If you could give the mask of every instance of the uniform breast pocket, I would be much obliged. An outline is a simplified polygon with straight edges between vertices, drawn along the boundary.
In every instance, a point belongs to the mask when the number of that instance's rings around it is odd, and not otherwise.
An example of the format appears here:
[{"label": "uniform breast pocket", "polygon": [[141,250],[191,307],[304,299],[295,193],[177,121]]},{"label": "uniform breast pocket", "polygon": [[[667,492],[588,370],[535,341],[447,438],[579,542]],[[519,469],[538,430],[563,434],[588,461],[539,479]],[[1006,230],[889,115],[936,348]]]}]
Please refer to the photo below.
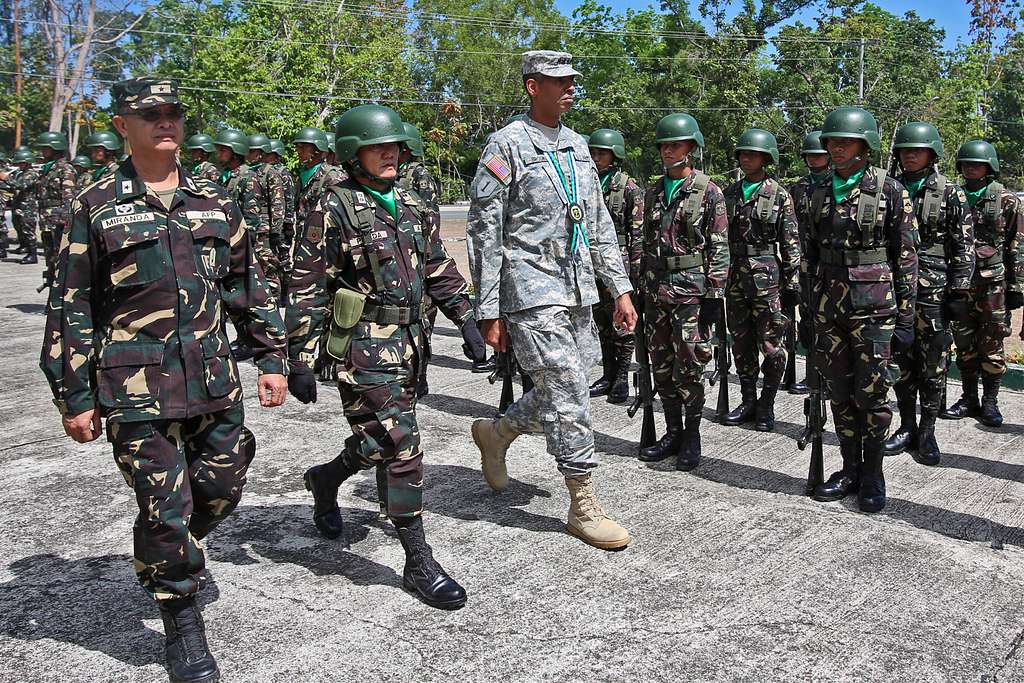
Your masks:
[{"label": "uniform breast pocket", "polygon": [[97,374],[99,403],[106,408],[142,408],[156,405],[159,397],[162,374],[162,365],[164,346],[162,342],[121,342],[108,344],[101,350]]},{"label": "uniform breast pocket", "polygon": [[851,304],[854,312],[862,314],[884,314],[891,313],[895,308],[895,301],[892,280],[892,275],[887,264],[874,264],[853,267],[849,268],[848,275]]},{"label": "uniform breast pocket", "polygon": [[230,262],[230,226],[226,221],[214,220],[207,220],[192,227],[192,234],[197,272],[206,279],[215,280],[221,279],[228,274]]},{"label": "uniform breast pocket", "polygon": [[142,285],[154,282],[161,278],[167,267],[164,250],[161,244],[161,228],[154,223],[138,223],[100,228],[109,264],[109,274],[112,287],[125,287]]}]

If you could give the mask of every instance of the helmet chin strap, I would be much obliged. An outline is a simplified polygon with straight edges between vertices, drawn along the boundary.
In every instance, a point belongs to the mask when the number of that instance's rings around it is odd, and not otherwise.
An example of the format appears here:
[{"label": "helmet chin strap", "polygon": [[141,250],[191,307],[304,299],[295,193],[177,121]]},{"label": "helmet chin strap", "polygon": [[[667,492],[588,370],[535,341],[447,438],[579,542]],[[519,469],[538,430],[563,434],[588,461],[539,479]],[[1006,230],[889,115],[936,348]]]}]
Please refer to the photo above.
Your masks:
[{"label": "helmet chin strap", "polygon": [[663,165],[664,171],[666,173],[671,170],[679,167],[692,165],[689,155],[689,153],[680,160],[669,165]]},{"label": "helmet chin strap", "polygon": [[859,154],[852,157],[847,161],[843,163],[836,163],[833,159],[832,163],[834,169],[841,170],[846,170],[858,165],[866,158],[862,155]]},{"label": "helmet chin strap", "polygon": [[361,162],[357,156],[349,163],[354,174],[362,175],[364,177],[370,180],[383,183],[389,186],[393,186],[398,178],[386,178],[370,173]]}]

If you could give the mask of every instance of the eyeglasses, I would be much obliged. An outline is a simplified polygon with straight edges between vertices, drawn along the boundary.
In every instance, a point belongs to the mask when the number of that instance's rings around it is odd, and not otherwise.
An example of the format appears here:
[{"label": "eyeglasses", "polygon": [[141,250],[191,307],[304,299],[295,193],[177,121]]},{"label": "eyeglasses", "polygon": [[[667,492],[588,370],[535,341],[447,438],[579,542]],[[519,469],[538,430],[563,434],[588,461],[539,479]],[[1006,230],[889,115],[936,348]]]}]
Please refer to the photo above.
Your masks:
[{"label": "eyeglasses", "polygon": [[154,108],[145,110],[141,112],[128,112],[124,115],[136,116],[142,119],[148,123],[156,123],[165,119],[173,122],[182,119],[184,115],[184,110],[179,107],[175,107],[164,111]]}]

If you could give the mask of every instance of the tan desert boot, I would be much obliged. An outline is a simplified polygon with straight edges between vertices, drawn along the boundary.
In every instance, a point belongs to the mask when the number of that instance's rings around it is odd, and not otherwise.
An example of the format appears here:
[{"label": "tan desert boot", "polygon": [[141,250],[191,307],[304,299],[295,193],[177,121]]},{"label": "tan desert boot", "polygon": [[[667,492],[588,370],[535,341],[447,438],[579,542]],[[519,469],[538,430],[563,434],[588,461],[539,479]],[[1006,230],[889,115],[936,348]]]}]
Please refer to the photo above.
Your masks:
[{"label": "tan desert boot", "polygon": [[611,550],[625,547],[631,540],[628,531],[609,517],[597,502],[591,475],[565,479],[570,494],[571,500],[567,523],[568,532],[596,548]]},{"label": "tan desert boot", "polygon": [[480,450],[482,471],[487,484],[495,491],[502,491],[507,487],[509,481],[505,459],[508,447],[519,435],[503,417],[498,419],[478,419],[473,422],[471,429],[474,441]]}]

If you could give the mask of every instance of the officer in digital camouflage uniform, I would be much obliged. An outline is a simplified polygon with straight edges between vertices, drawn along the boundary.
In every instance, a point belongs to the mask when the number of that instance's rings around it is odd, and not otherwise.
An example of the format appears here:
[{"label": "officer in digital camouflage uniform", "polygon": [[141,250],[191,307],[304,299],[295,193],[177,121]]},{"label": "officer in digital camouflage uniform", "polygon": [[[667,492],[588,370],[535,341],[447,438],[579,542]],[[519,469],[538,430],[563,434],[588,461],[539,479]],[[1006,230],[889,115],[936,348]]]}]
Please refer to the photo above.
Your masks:
[{"label": "officer in digital camouflage uniform", "polygon": [[134,528],[134,565],[141,585],[158,603],[166,634],[167,662],[172,681],[217,681],[218,669],[206,643],[205,628],[194,596],[209,582],[201,540],[237,506],[255,450],[254,436],[245,427],[239,371],[229,353],[223,319],[228,316],[247,329],[256,349],[259,400],[266,408],[282,404],[286,395],[285,335],[280,315],[268,298],[240,212],[223,190],[211,182],[193,179],[175,160],[183,135],[183,110],[175,82],[143,77],[114,85],[115,127],[131,143],[132,155],[112,174],[93,184],[73,203],[71,228],[63,233],[58,276],[50,294],[41,363],[68,435],[81,444],[100,437],[103,417],[118,468],[135,493],[139,512]]},{"label": "officer in digital camouflage uniform", "polygon": [[615,324],[626,333],[634,330],[636,317],[614,227],[602,197],[600,181],[583,137],[560,123],[560,116],[573,105],[576,71],[567,52],[531,51],[523,54],[522,70],[524,86],[532,102],[528,118],[507,125],[489,138],[470,190],[471,200],[467,232],[478,316],[487,343],[500,352],[512,346],[519,364],[536,384],[500,418],[475,420],[471,431],[481,453],[484,478],[492,489],[502,491],[509,483],[505,459],[508,447],[522,433],[545,433],[548,452],[555,458],[571,497],[566,529],[583,541],[604,550],[626,547],[630,534],[603,510],[596,497],[592,474],[597,465],[589,405],[588,370],[597,363],[598,345],[592,327],[591,306],[599,301],[595,277],[600,277],[616,299]]},{"label": "officer in digital camouflage uniform", "polygon": [[89,176],[88,183],[95,182],[108,175],[113,174],[120,162],[120,158],[123,148],[123,144],[119,136],[114,131],[100,131],[89,136],[86,140],[85,146],[89,150],[89,154],[94,166],[93,170]]},{"label": "officer in digital camouflage uniform", "polygon": [[[67,229],[69,221],[69,211],[76,187],[77,174],[67,159],[68,141],[62,132],[44,132],[37,137],[35,146],[40,152],[44,161],[40,169],[37,184],[40,235],[46,263],[43,279],[45,287],[51,285],[55,274],[55,265],[56,253],[62,233]],[[36,263],[35,254],[31,253],[21,262]]]},{"label": "officer in digital camouflage uniform", "polygon": [[[624,138],[619,131],[605,128],[596,130],[588,137],[588,148],[597,168],[605,204],[614,224],[624,267],[633,285],[637,289],[640,278],[640,261],[642,250],[642,230],[644,211],[644,194],[636,182],[621,169],[626,157]],[[613,325],[614,299],[609,291],[597,281],[600,303],[593,308],[593,315],[598,331],[602,357],[602,376],[591,385],[589,391],[591,397],[607,395],[609,403],[620,404],[625,402],[629,395],[628,375],[635,346],[635,335],[618,333]]]},{"label": "officer in digital camouflage uniform", "polygon": [[271,171],[270,164],[264,160],[264,155],[271,151],[271,141],[269,137],[259,132],[248,137],[249,149],[246,162],[258,180],[256,199],[261,216],[260,227],[254,234],[264,258],[261,262],[274,300],[280,300],[281,269],[278,250],[282,240],[283,225],[286,212],[286,198],[284,182],[280,175]]},{"label": "officer in digital camouflage uniform", "polygon": [[[898,178],[907,190],[913,204],[920,238],[918,253],[919,270],[915,314],[915,343],[905,352],[896,357],[901,372],[895,388],[900,417],[900,426],[885,443],[885,454],[895,454],[909,450],[918,462],[933,466],[939,464],[941,454],[935,438],[934,429],[940,406],[951,345],[953,340],[948,312],[950,308],[964,309],[968,300],[975,263],[974,234],[974,218],[963,190],[940,173],[936,164],[943,158],[943,146],[937,129],[929,122],[910,122],[897,129],[894,139],[893,156],[901,172]],[[920,427],[917,420],[918,394],[921,406]]]},{"label": "officer in digital camouflage uniform", "polygon": [[[941,416],[947,419],[974,417],[987,426],[998,427],[1004,422],[997,403],[1002,376],[1006,371],[1004,340],[1010,333],[1010,313],[1024,305],[1024,208],[1021,201],[999,181],[1000,163],[994,146],[983,140],[971,140],[961,145],[957,155],[957,170],[964,177],[966,197],[973,217],[976,263],[968,297],[952,301],[951,319],[957,352],[957,364],[963,383],[963,396]],[[979,405],[977,386],[980,373],[983,387],[983,396]]]},{"label": "officer in digital camouflage uniform", "polygon": [[295,180],[284,164],[285,150],[283,142],[279,139],[271,139],[270,151],[264,155],[268,173],[274,175],[277,183],[281,185],[284,194],[282,229],[279,235],[271,234],[273,247],[277,255],[281,270],[282,286],[281,305],[287,305],[284,297],[285,281],[289,280],[292,267],[291,262],[291,246],[294,239],[297,201]]},{"label": "officer in digital camouflage uniform", "polygon": [[814,499],[833,502],[857,491],[861,511],[880,512],[887,500],[882,467],[883,449],[892,416],[887,394],[899,374],[893,357],[911,348],[914,339],[919,239],[911,201],[904,187],[883,169],[872,165],[869,158],[882,147],[874,115],[858,107],[840,107],[827,115],[820,136],[831,157],[833,176],[813,189],[807,259],[811,282],[811,309],[815,312],[816,353],[828,361],[820,368],[827,385],[844,465],[813,491]]},{"label": "officer in digital camouflage uniform", "polygon": [[37,264],[36,250],[37,246],[36,230],[38,225],[38,197],[37,190],[39,174],[34,165],[35,156],[29,146],[19,146],[14,152],[12,160],[16,168],[12,173],[0,173],[0,181],[8,185],[12,196],[9,202],[18,243],[18,247],[9,251],[13,254],[25,254],[19,262],[23,264]]},{"label": "officer in digital camouflage uniform", "polygon": [[184,149],[189,152],[189,157],[192,163],[191,175],[195,178],[218,182],[221,174],[220,169],[210,161],[210,155],[215,153],[214,139],[210,136],[199,132],[189,137],[184,145]]},{"label": "officer in digital camouflage uniform", "polygon": [[[293,373],[289,380],[290,391],[303,403],[316,402],[317,382],[311,368],[317,353],[329,353],[338,363],[338,384],[345,414],[353,433],[336,459],[309,469],[303,478],[314,497],[314,522],[323,535],[334,539],[344,531],[337,500],[338,485],[356,473],[383,463],[387,469],[386,511],[395,526],[406,555],[402,583],[429,605],[445,609],[459,608],[466,602],[466,592],[435,562],[422,525],[423,461],[415,410],[418,365],[423,362],[421,319],[429,299],[452,319],[460,321],[464,340],[481,355],[485,348],[474,318],[465,283],[441,243],[438,213],[416,195],[396,186],[399,146],[408,139],[397,112],[379,105],[363,105],[350,109],[336,121],[337,157],[346,167],[350,179],[330,187],[310,214],[295,244],[293,279],[286,316]],[[323,327],[330,327],[328,344],[321,347]]]},{"label": "officer in digital camouflage uniform", "polygon": [[711,341],[712,328],[721,318],[730,265],[727,208],[722,190],[704,173],[694,168],[694,155],[705,143],[697,121],[690,115],[677,113],[663,117],[656,126],[655,141],[665,174],[646,192],[642,263],[646,337],[650,355],[653,384],[662,401],[667,431],[657,443],[640,451],[639,460],[650,462],[675,457],[676,469],[687,472],[698,466],[702,452],[700,429],[705,402],[704,369],[713,356]]},{"label": "officer in digital camouflage uniform", "polygon": [[[802,257],[799,277],[801,294],[799,306],[798,338],[806,349],[810,350],[810,311],[808,304],[810,294],[806,256],[810,217],[810,200],[814,187],[826,180],[831,172],[830,159],[820,140],[820,130],[813,130],[804,137],[801,146],[800,155],[809,172],[789,188],[798,224]],[[790,389],[788,393],[799,395],[810,393],[807,379],[803,381],[796,381]],[[809,352],[807,362],[807,370],[810,366],[811,356]]]},{"label": "officer in digital camouflage uniform", "polygon": [[[801,253],[798,228],[792,198],[779,182],[767,175],[767,165],[778,165],[779,154],[775,135],[763,129],[749,128],[738,137],[734,153],[744,177],[724,190],[729,226],[730,277],[726,292],[728,327],[733,339],[733,355],[741,389],[741,403],[723,419],[723,424],[735,426],[753,421],[756,431],[772,431],[775,425],[774,404],[787,364],[786,336],[791,323],[783,311],[796,309],[800,301],[799,276]],[[758,352],[764,357],[760,369],[763,380],[761,395],[757,396]]]}]

